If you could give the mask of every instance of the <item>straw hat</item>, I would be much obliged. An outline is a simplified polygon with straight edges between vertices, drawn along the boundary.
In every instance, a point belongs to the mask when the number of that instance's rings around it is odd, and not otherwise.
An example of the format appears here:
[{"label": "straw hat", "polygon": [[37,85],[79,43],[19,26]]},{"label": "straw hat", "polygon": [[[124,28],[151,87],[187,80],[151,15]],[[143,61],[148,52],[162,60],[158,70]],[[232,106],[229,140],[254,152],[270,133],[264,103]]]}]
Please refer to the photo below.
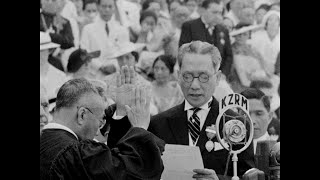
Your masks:
[{"label": "straw hat", "polygon": [[263,27],[265,27],[268,19],[271,15],[275,15],[279,17],[280,20],[280,13],[279,12],[274,10],[271,10],[267,12],[264,16],[261,25],[262,23]]},{"label": "straw hat", "polygon": [[50,37],[48,33],[42,32],[40,30],[40,51],[43,50],[47,49],[56,48],[60,47],[60,45],[52,42]]},{"label": "straw hat", "polygon": [[108,59],[114,59],[116,58],[132,52],[137,52],[142,50],[146,45],[142,43],[122,42],[124,43],[116,44],[115,49],[113,53],[106,58]]},{"label": "straw hat", "polygon": [[249,25],[251,26],[246,26],[239,29],[235,30],[230,33],[230,36],[234,36],[250,31],[255,30],[259,28],[261,28],[261,26],[259,25]]}]

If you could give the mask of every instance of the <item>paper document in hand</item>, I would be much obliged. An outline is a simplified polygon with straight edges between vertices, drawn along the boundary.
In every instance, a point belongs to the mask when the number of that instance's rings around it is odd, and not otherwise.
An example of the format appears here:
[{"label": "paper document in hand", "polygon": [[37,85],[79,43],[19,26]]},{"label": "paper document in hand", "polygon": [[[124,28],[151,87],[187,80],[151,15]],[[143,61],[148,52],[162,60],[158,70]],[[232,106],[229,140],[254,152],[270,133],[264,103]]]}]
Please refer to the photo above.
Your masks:
[{"label": "paper document in hand", "polygon": [[198,146],[192,147],[194,146],[178,145],[166,144],[164,153],[163,154],[162,158],[164,166],[164,170],[161,179],[164,180],[195,180],[191,177],[195,174],[192,169],[202,169],[204,168],[202,158],[199,147]]}]

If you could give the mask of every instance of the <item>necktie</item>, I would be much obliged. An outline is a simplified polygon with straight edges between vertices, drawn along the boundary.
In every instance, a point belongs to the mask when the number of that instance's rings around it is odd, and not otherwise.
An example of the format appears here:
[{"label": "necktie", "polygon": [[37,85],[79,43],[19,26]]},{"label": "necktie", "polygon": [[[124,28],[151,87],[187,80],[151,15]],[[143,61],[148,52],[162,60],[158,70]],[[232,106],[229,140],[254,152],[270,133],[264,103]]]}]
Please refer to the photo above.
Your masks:
[{"label": "necktie", "polygon": [[193,109],[190,109],[194,111],[192,115],[189,119],[188,124],[189,130],[193,144],[195,143],[200,133],[200,120],[196,113],[200,110],[202,109],[198,108],[191,108]]},{"label": "necktie", "polygon": [[108,36],[109,34],[109,30],[107,22],[105,27],[107,34]]}]

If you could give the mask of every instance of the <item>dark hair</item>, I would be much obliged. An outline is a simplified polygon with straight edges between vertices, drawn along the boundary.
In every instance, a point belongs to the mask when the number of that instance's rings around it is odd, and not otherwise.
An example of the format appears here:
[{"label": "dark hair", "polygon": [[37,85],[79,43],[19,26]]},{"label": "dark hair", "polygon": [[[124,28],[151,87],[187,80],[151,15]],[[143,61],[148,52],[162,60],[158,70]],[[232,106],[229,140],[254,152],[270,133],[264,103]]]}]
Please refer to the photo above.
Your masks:
[{"label": "dark hair", "polygon": [[155,59],[152,66],[153,69],[157,61],[159,61],[159,60],[163,62],[169,70],[171,74],[172,73],[174,72],[174,67],[176,62],[176,58],[171,55],[161,55],[159,56]]},{"label": "dark hair", "polygon": [[149,8],[151,3],[156,2],[154,3],[159,3],[155,0],[145,0],[142,5],[142,9],[140,10],[144,11]]},{"label": "dark hair", "polygon": [[[88,4],[92,4],[93,3],[97,5],[98,4],[97,0],[84,0],[83,3],[83,10],[85,10],[85,9]],[[99,2],[100,4],[100,0],[98,0]]]},{"label": "dark hair", "polygon": [[201,7],[204,7],[202,8],[207,9],[208,8],[210,4],[214,3],[219,4],[221,3],[221,0],[204,0],[201,5]]},{"label": "dark hair", "polygon": [[270,111],[270,101],[269,97],[266,96],[261,90],[253,88],[249,88],[247,89],[246,89],[240,93],[242,95],[248,99],[248,100],[251,99],[257,99],[262,101],[264,106],[269,113]]},{"label": "dark hair", "polygon": [[266,80],[253,80],[252,82],[251,80],[250,87],[251,88],[257,88],[255,89],[267,88],[269,89],[273,87],[272,83]]},{"label": "dark hair", "polygon": [[72,79],[63,84],[60,88],[57,95],[55,111],[57,111],[62,108],[67,108],[71,107],[80,100],[80,98],[84,95],[88,93],[94,93],[99,95],[99,94],[95,86],[86,79],[84,78],[79,78],[75,79]]},{"label": "dark hair", "polygon": [[158,19],[156,14],[152,11],[146,10],[147,11],[142,11],[140,15],[140,25],[142,21],[146,18],[150,16],[154,18],[156,23],[157,23],[157,21]]},{"label": "dark hair", "polygon": [[134,57],[136,62],[138,62],[139,58],[139,53],[135,51],[131,52],[131,53]]},{"label": "dark hair", "polygon": [[269,11],[271,7],[272,6],[270,6],[267,4],[261,4],[256,10],[256,12],[261,9],[264,9],[265,11]]},{"label": "dark hair", "polygon": [[67,67],[67,71],[70,73],[74,73],[78,71],[83,65],[88,63],[89,61],[90,63],[91,58],[86,56],[87,52],[84,50],[82,49],[78,49],[71,53],[71,55],[69,57]]}]

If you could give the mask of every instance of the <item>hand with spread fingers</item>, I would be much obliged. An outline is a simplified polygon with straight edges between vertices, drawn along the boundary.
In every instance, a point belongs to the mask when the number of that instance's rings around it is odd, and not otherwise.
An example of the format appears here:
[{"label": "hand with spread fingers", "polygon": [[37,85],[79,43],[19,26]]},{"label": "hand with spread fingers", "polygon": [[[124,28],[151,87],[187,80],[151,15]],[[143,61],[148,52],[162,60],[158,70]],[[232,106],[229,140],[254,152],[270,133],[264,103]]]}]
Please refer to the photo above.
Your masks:
[{"label": "hand with spread fingers", "polygon": [[149,89],[145,87],[137,87],[133,90],[134,94],[133,98],[131,100],[131,106],[125,105],[127,106],[125,106],[129,121],[133,127],[139,127],[145,129],[146,131],[150,123],[150,105],[151,95],[150,89]]},{"label": "hand with spread fingers", "polygon": [[193,179],[194,178],[197,180],[219,180],[219,179],[214,170],[210,169],[194,169],[193,171],[198,174],[193,175]]},{"label": "hand with spread fingers", "polygon": [[116,95],[115,100],[117,108],[116,109],[116,114],[120,116],[125,116],[126,114],[125,104],[130,106],[133,90],[135,86],[135,77],[136,75],[133,67],[132,65],[129,69],[128,66],[123,66],[120,71],[120,73],[117,73],[116,78],[117,76],[117,82]]}]

